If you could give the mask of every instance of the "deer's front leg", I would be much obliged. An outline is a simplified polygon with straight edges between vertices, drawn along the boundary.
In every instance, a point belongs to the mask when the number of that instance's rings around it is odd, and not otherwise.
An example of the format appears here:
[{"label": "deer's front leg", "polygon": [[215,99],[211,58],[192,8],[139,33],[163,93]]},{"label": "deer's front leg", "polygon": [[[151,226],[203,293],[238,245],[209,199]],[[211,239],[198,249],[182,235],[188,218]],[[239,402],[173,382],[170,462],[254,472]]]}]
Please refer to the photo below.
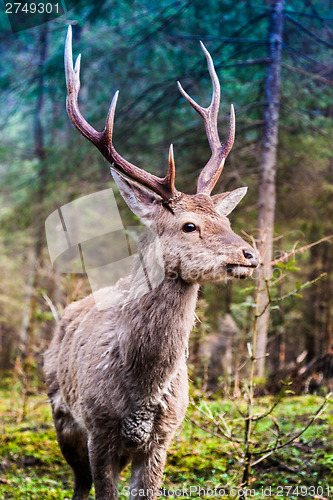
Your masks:
[{"label": "deer's front leg", "polygon": [[95,489],[95,494],[96,500],[118,500],[118,488],[119,474],[128,462],[128,457],[120,454],[119,450],[114,449],[110,444],[112,441],[109,436],[106,436],[102,434],[102,435],[91,437],[89,439],[89,457]]},{"label": "deer's front leg", "polygon": [[130,500],[137,500],[138,498],[148,500],[155,500],[159,490],[166,458],[167,444],[162,443],[152,445],[148,452],[137,453],[133,458],[131,480],[130,486],[131,490]]},{"label": "deer's front leg", "polygon": [[134,410],[122,420],[121,433],[126,447],[142,447],[149,439],[153,429],[154,421],[156,410],[152,404],[143,404]]}]

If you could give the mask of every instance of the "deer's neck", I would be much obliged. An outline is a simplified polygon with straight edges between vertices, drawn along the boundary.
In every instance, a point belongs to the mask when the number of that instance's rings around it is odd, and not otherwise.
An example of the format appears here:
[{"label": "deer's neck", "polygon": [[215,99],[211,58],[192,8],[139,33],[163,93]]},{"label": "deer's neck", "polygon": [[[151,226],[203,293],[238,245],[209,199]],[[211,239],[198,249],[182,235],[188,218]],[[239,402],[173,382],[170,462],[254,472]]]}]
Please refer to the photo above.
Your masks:
[{"label": "deer's neck", "polygon": [[[122,332],[119,339],[122,356],[130,381],[131,386],[141,398],[153,399],[165,389],[176,374],[185,359],[189,337],[194,321],[194,315],[197,299],[198,285],[186,283],[181,279],[171,279],[165,276],[161,283],[151,289],[146,293],[128,302],[122,309]],[[133,274],[130,295],[134,294],[144,285],[145,277]]]}]

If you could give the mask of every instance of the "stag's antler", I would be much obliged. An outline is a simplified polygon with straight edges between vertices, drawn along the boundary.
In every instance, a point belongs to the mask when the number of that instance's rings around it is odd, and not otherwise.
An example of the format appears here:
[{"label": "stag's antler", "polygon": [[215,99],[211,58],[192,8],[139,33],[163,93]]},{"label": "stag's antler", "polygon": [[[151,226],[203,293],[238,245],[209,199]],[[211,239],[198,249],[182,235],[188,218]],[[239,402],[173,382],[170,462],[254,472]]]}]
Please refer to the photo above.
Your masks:
[{"label": "stag's antler", "polygon": [[[81,55],[78,56],[74,68],[72,53],[72,29],[70,24],[68,28],[65,49],[65,65],[67,92],[66,106],[69,117],[76,128],[101,151],[104,156],[116,169],[154,191],[166,201],[170,201],[177,198],[181,193],[175,189],[175,167],[172,144],[170,148],[168,173],[163,179],[141,169],[132,164],[119,155],[113,146],[112,139],[115,110],[119,92],[115,93],[110,106],[103,132],[96,131],[85,119],[80,112],[78,104],[78,98],[80,87],[80,67]],[[220,84],[214,68],[212,58],[202,42],[199,42],[206,57],[213,86],[213,92],[211,104],[208,108],[204,108],[197,104],[186,92],[178,81],[179,91],[191,105],[203,118],[209,143],[212,151],[211,157],[199,176],[197,188],[197,193],[202,193],[210,195],[222,171],[225,160],[233,145],[235,134],[235,120],[234,109],[231,104],[231,111],[228,138],[222,146],[219,138],[217,124],[217,119],[220,101]]]},{"label": "stag's antler", "polygon": [[116,92],[111,103],[103,132],[96,131],[85,119],[80,112],[78,104],[78,96],[80,88],[80,66],[81,54],[78,57],[73,68],[72,43],[72,31],[71,24],[68,28],[65,47],[65,65],[67,92],[67,97],[66,106],[69,117],[74,126],[90,141],[97,147],[104,156],[116,169],[160,195],[165,201],[169,201],[175,198],[180,194],[175,188],[174,182],[175,176],[175,167],[173,155],[172,145],[170,146],[168,174],[163,178],[160,178],[137,167],[126,160],[117,153],[112,143],[113,125],[116,105],[119,91]]},{"label": "stag's antler", "polygon": [[220,84],[214,66],[212,58],[202,42],[200,42],[203,51],[206,57],[213,86],[213,93],[211,103],[208,108],[204,108],[199,105],[188,95],[179,82],[177,82],[180,92],[191,105],[203,118],[208,139],[212,153],[211,157],[203,169],[199,177],[197,187],[197,193],[203,193],[209,195],[213,189],[223,169],[225,160],[233,146],[235,134],[235,117],[233,105],[231,107],[229,130],[226,142],[222,145],[220,141],[218,133],[217,120],[220,101]]}]

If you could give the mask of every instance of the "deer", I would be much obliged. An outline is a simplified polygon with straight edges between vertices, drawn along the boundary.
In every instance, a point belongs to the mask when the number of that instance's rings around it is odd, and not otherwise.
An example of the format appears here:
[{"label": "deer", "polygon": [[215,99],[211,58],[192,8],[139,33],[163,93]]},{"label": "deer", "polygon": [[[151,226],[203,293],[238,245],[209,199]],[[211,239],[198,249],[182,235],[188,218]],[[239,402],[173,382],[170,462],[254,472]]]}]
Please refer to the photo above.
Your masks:
[{"label": "deer", "polygon": [[[190,333],[195,321],[195,311],[199,287],[208,282],[250,277],[259,264],[259,253],[233,231],[227,217],[244,196],[247,188],[211,195],[234,142],[235,132],[235,113],[232,105],[227,140],[222,145],[218,133],[218,114],[220,103],[220,86],[211,55],[201,42],[201,47],[206,58],[213,89],[211,104],[206,108],[202,107],[188,95],[178,81],[178,87],[182,95],[203,119],[212,155],[199,175],[196,194],[190,195],[176,190],[173,146],[169,148],[168,169],[165,178],[158,177],[130,163],[116,151],[112,141],[115,111],[118,95],[117,90],[111,103],[103,132],[96,131],[81,114],[78,103],[80,84],[80,54],[73,66],[71,25],[69,26],[65,46],[65,67],[67,91],[66,109],[71,122],[103,155],[111,165],[112,176],[130,210],[141,219],[148,231],[153,230],[157,235],[163,258],[164,279],[156,286],[148,287],[144,293],[136,292],[146,284],[147,274],[140,270],[139,259],[130,274],[115,284],[67,306],[45,356],[44,367],[47,390],[58,441],[62,454],[72,469],[74,478],[73,500],[86,500],[94,482],[96,500],[114,500],[118,498],[119,473],[131,463],[129,498],[155,499],[159,493],[168,447],[185,414],[188,404],[187,350]],[[154,245],[148,245],[149,236],[144,233],[139,244],[142,253],[154,251]],[[108,307],[97,307],[111,297]],[[153,261],[154,255],[148,255],[146,262]]]}]

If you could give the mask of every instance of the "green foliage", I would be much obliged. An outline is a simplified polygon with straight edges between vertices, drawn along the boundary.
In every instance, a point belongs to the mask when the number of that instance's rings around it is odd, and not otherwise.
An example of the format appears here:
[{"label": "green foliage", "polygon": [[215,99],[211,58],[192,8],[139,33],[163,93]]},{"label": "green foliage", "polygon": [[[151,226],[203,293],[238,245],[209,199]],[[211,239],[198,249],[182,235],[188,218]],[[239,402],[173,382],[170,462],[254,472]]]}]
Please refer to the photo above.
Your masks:
[{"label": "green foliage", "polygon": [[[39,57],[41,26],[12,35],[7,26],[1,40],[0,79],[1,126],[3,139],[0,149],[0,212],[1,222],[0,245],[0,325],[8,349],[5,354],[12,363],[22,343],[30,290],[29,283],[37,234],[42,234],[41,287],[60,310],[73,297],[84,295],[80,288],[81,277],[65,278],[55,283],[43,235],[43,225],[47,216],[57,208],[76,198],[111,186],[109,170],[101,155],[70,125],[65,109],[63,50],[67,22],[73,22],[73,54],[82,53],[80,106],[85,117],[97,130],[102,130],[111,97],[119,87],[120,94],[115,123],[114,140],[117,150],[134,163],[158,175],[166,173],[168,145],[174,143],[177,169],[176,186],[188,193],[195,193],[195,182],[210,153],[201,118],[192,110],[178,92],[175,81],[180,80],[187,91],[204,106],[208,103],[211,95],[211,83],[198,41],[202,39],[212,54],[222,85],[222,98],[219,123],[222,138],[226,136],[226,118],[232,101],[237,113],[237,133],[235,146],[227,161],[218,190],[229,190],[248,183],[250,193],[231,216],[234,230],[255,234],[257,226],[258,156],[264,107],[263,89],[267,52],[268,4],[210,0],[203,5],[199,0],[157,1],[152,6],[144,0],[92,2],[83,0],[63,18],[48,24],[46,60],[41,66]],[[332,233],[333,212],[331,152],[332,121],[329,46],[315,39],[286,17],[284,37],[277,186],[276,235],[275,250],[292,248],[297,237],[302,245]],[[329,296],[330,248],[327,242],[318,250],[310,250],[285,264],[277,265],[277,272],[297,275],[287,279],[286,290],[294,290],[288,296],[280,283],[272,293],[273,300],[279,295],[287,300],[273,302],[271,337],[273,341],[283,329],[287,342],[287,362],[298,349],[308,349],[310,357],[319,355],[325,342],[324,335],[332,313]],[[208,334],[218,329],[218,316],[232,309],[246,341],[254,305],[251,285],[235,283],[228,285],[209,284],[203,292],[207,307],[205,319]],[[314,7],[299,0],[291,0],[286,7],[291,17],[324,40],[333,38],[328,3],[319,0]],[[35,311],[36,339],[42,343],[51,336],[51,314],[42,297],[38,295],[38,306]],[[46,159],[41,162],[35,145],[37,104],[42,95],[43,104],[40,118]],[[307,283],[326,271],[329,275],[308,290],[295,282]],[[122,204],[121,212],[124,222],[130,226],[133,218]],[[76,285],[81,293],[75,295]]]},{"label": "green foliage", "polygon": [[[31,398],[27,421],[23,423],[16,420],[20,414],[21,400],[13,398],[11,389],[12,381],[3,377],[0,392],[0,497],[6,499],[20,499],[25,498],[49,500],[70,498],[72,490],[72,479],[70,470],[64,461],[58,447],[52,421],[50,407],[44,394]],[[224,400],[209,401],[202,399],[200,403],[190,406],[183,426],[170,448],[162,487],[176,489],[187,485],[200,486],[205,489],[219,487],[228,490],[239,485],[241,463],[231,443],[222,442],[220,438],[203,431],[193,421],[205,426],[206,421],[200,410],[210,411],[214,414],[227,413],[234,419],[235,425],[241,424],[237,406],[243,407],[244,403]],[[255,478],[251,485],[259,494],[262,487],[272,486],[273,490],[287,484],[307,486],[333,486],[332,466],[333,416],[332,408],[324,413],[289,450],[279,450],[275,459],[269,458],[255,468]],[[320,403],[320,398],[312,396],[288,397],[275,410],[275,415],[285,433],[296,432],[302,427]],[[271,434],[269,427],[261,421],[255,430],[257,436],[261,441],[270,440]],[[264,411],[272,405],[272,398],[266,397],[256,401],[256,410]],[[127,483],[130,472],[127,468],[121,476],[120,492]],[[192,495],[194,499],[210,497]],[[126,496],[120,493],[120,500],[125,500]],[[232,499],[227,494],[223,499]],[[274,495],[270,498],[282,498]]]},{"label": "green foliage", "polygon": [[[194,98],[204,105],[209,102],[211,85],[198,40],[202,39],[212,53],[223,90],[220,119],[221,138],[226,136],[225,118],[233,101],[237,114],[237,138],[218,189],[227,191],[248,183],[249,195],[231,217],[235,231],[254,234],[257,226],[258,151],[263,113],[263,80],[266,66],[261,60],[267,57],[267,4],[210,0],[178,1],[158,0],[152,5],[143,0],[93,2],[82,0],[64,19],[49,23],[46,61],[41,68],[37,56],[40,27],[12,35],[2,16],[0,22],[5,34],[1,35],[0,88],[2,143],[0,147],[0,328],[3,362],[13,361],[23,348],[22,321],[26,315],[36,233],[48,215],[58,207],[78,197],[111,186],[108,168],[100,155],[69,123],[65,110],[65,93],[63,67],[63,47],[67,20],[74,21],[74,54],[83,53],[81,103],[84,115],[97,129],[102,130],[111,96],[117,88],[121,90],[116,116],[114,139],[117,149],[131,161],[159,175],[166,171],[168,144],[174,142],[177,168],[176,188],[195,192],[195,180],[210,154],[201,119],[188,106],[178,93],[175,82],[178,78]],[[332,39],[330,2],[305,3],[300,0],[292,0],[286,4],[287,14],[284,35],[277,186],[276,233],[282,236],[275,241],[276,259],[280,257],[279,248],[292,250],[297,238],[302,246],[333,233],[331,69],[328,63],[330,47],[319,41]],[[22,414],[21,385],[17,382],[12,391],[2,388],[0,434],[0,494],[5,498],[68,499],[71,491],[71,475],[58,450],[45,396],[28,398],[29,411],[27,423],[17,423],[17,417]],[[310,357],[322,355],[332,313],[330,291],[332,276],[331,245],[327,242],[278,265],[271,286],[271,355],[278,351],[275,340],[282,332],[286,341],[287,363],[306,348]],[[221,445],[221,440],[200,430],[190,419],[201,420],[199,409],[192,406],[184,426],[171,450],[164,483],[170,487],[193,481],[210,486],[238,484],[241,466],[230,443]],[[275,461],[271,458],[257,466],[254,485],[312,484],[323,485],[332,483],[332,412],[321,417],[291,449],[279,451]],[[235,342],[238,348],[248,340],[254,306],[253,293],[256,286],[233,283],[218,285],[210,284],[205,287],[198,313],[202,322],[195,330],[193,340],[201,340],[218,328],[218,315],[231,310],[241,331]],[[55,285],[47,252],[42,250],[41,284],[37,287],[38,305],[34,313],[37,330],[34,349],[39,351],[51,334],[52,317],[38,289],[45,291],[60,309],[68,302],[86,294],[87,288],[81,277],[63,277]],[[276,411],[285,432],[300,429],[319,402],[315,397],[285,399]],[[41,122],[46,156],[43,166],[37,156],[34,140],[37,99],[43,93]],[[228,412],[238,419],[235,403],[228,401],[207,402],[196,388],[195,401],[214,412]],[[260,422],[254,430],[258,439],[270,438],[270,429]],[[121,211],[124,222],[131,226],[133,218],[123,205]],[[272,401],[263,398],[257,408],[266,409]],[[206,374],[204,366],[204,375],[196,380],[196,387],[204,386]],[[45,81],[42,88],[37,84],[41,75]],[[299,27],[300,21],[308,29],[307,33]]]}]

